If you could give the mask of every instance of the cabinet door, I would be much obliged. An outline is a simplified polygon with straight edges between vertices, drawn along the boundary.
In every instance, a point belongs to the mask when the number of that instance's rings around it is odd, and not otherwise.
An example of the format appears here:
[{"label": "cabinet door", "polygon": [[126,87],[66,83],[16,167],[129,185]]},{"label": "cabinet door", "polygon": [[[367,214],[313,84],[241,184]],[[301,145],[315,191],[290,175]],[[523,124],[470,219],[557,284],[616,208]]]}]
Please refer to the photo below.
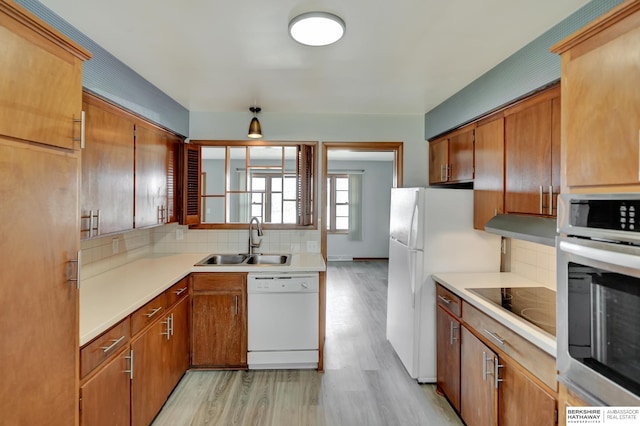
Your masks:
[{"label": "cabinet door", "polygon": [[0,210],[0,253],[6,256],[0,269],[0,329],[2,333],[2,360],[0,367],[0,415],[3,423],[28,425],[49,424],[73,424],[77,419],[79,357],[78,318],[78,290],[75,282],[68,280],[76,267],[68,262],[76,257],[79,246],[78,225],[79,153],[6,140],[0,137],[0,197],[3,206]]},{"label": "cabinet door", "polygon": [[556,422],[556,401],[554,397],[533,381],[516,364],[500,359],[502,366],[500,373],[498,412],[500,426],[554,426]]},{"label": "cabinet door", "polygon": [[[112,107],[92,96],[85,94],[83,106],[86,116],[86,128],[85,147],[82,153],[82,177],[81,210],[83,218],[81,224],[83,238],[133,229],[134,186],[134,142],[133,138],[134,126],[133,122],[115,111]],[[86,218],[91,210],[95,211],[100,210],[99,227],[96,219],[92,220]],[[93,222],[93,230],[89,232],[90,222]]]},{"label": "cabinet door", "polygon": [[447,397],[456,411],[460,412],[460,322],[449,314],[442,308],[438,305],[437,312],[437,384]]},{"label": "cabinet door", "polygon": [[448,181],[454,182],[474,180],[474,131],[470,130],[454,135],[449,138],[449,158]]},{"label": "cabinet door", "polygon": [[435,141],[429,143],[429,184],[446,182],[448,178],[448,145],[449,143],[448,139],[443,139]]},{"label": "cabinet door", "polygon": [[240,366],[246,366],[247,346],[245,320],[246,315],[244,311],[245,303],[241,292],[221,292],[217,293],[195,292],[192,299],[192,364],[196,366],[215,366],[219,367]]},{"label": "cabinet door", "polygon": [[497,406],[497,395],[493,373],[495,360],[497,355],[476,337],[464,327],[462,327],[461,338],[461,416],[467,426],[493,426],[497,424],[496,414]]},{"label": "cabinet door", "polygon": [[552,100],[544,100],[506,117],[505,121],[506,147],[506,180],[505,206],[507,213],[548,214],[548,200],[545,196],[551,184],[552,144]]},{"label": "cabinet door", "polygon": [[500,118],[479,126],[475,130],[475,165],[474,188],[474,229],[483,230],[488,220],[504,211],[504,119]]},{"label": "cabinet door", "polygon": [[160,130],[136,124],[135,137],[135,228],[141,228],[165,223],[167,211],[167,168],[169,152],[165,134]]},{"label": "cabinet door", "polygon": [[126,346],[117,356],[100,368],[99,372],[80,388],[81,396],[80,424],[84,426],[124,426],[130,424],[130,376],[128,371],[130,367],[130,348]]},{"label": "cabinet door", "polygon": [[22,24],[22,20],[30,20],[30,17],[22,17],[23,12],[10,4],[14,2],[1,2],[0,7],[0,56],[3,63],[0,81],[0,134],[11,137],[69,149],[77,148],[79,144],[74,139],[80,136],[80,125],[73,120],[81,118],[82,62],[77,55],[87,56],[69,44],[63,47],[58,45],[65,43],[63,39],[40,22],[32,23],[30,28]]},{"label": "cabinet door", "polygon": [[161,408],[168,396],[166,374],[164,362],[167,336],[167,321],[157,321],[132,342],[131,346],[133,353],[133,378],[131,382],[131,415],[132,425],[149,425]]},{"label": "cabinet door", "polygon": [[172,332],[170,338],[167,343],[168,344],[166,368],[168,377],[167,380],[168,393],[170,393],[188,368],[189,366],[189,331],[188,326],[189,316],[189,297],[184,297],[169,313],[172,319]]},{"label": "cabinet door", "polygon": [[571,83],[563,87],[563,114],[565,134],[564,138],[566,157],[566,184],[573,186],[639,184],[639,156],[640,104],[640,70],[636,53],[640,38],[640,13],[627,15],[617,26],[607,28],[563,55],[563,80]]}]

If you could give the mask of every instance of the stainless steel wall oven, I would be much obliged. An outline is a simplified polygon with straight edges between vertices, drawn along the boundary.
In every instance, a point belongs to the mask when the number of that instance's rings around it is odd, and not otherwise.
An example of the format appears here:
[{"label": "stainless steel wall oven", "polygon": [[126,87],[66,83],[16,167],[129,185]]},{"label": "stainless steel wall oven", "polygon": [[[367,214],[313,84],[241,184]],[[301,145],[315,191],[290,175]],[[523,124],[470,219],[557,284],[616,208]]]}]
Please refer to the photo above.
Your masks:
[{"label": "stainless steel wall oven", "polygon": [[558,222],[560,234],[557,245],[558,276],[557,285],[557,362],[559,380],[594,405],[640,406],[640,194],[561,194],[559,203]]}]

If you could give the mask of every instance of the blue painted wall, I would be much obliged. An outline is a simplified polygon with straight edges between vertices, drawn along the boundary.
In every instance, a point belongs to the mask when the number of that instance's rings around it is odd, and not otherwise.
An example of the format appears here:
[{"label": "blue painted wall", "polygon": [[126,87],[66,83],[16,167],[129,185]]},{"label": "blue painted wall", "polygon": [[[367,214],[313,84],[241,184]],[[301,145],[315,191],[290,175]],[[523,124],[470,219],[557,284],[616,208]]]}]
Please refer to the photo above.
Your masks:
[{"label": "blue painted wall", "polygon": [[592,0],[592,1],[490,70],[435,108],[425,114],[425,139],[429,139],[444,132],[455,128],[472,120],[559,79],[561,72],[560,56],[548,51],[550,47],[622,2],[624,0]]},{"label": "blue painted wall", "polygon": [[153,85],[49,9],[36,0],[17,0],[15,1],[92,53],[93,57],[83,64],[83,87],[99,96],[119,105],[156,123],[161,126],[181,135],[188,136],[189,126],[189,111],[184,107]]}]

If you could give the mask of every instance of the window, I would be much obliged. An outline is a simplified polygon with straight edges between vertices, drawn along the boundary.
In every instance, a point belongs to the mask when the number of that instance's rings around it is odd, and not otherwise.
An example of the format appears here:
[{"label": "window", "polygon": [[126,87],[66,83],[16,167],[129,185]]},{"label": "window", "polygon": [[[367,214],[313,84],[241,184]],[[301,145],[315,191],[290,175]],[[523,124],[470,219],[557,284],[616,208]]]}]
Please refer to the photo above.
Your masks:
[{"label": "window", "polygon": [[[190,145],[197,145],[199,150],[199,168],[186,166],[187,170],[195,169],[200,178],[196,183],[198,187],[199,220],[189,224],[213,228],[219,227],[232,228],[236,225],[247,224],[253,216],[258,217],[263,224],[286,228],[315,225],[314,212],[314,143],[266,143],[262,141],[191,141]],[[188,181],[186,185],[192,198],[194,192]],[[189,171],[187,179],[194,174]],[[190,205],[188,201],[184,205]]]},{"label": "window", "polygon": [[345,174],[328,174],[327,179],[327,231],[331,233],[347,233],[349,229],[349,175]]}]

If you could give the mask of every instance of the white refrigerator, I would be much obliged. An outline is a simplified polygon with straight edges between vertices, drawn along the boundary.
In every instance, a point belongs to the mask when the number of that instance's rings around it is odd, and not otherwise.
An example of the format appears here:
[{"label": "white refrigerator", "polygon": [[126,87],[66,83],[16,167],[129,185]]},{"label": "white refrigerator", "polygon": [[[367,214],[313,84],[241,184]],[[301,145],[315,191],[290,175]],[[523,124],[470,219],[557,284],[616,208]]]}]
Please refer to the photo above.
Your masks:
[{"label": "white refrigerator", "polygon": [[393,188],[391,194],[387,316],[387,328],[386,335],[411,377],[422,383],[436,383],[436,302],[435,285],[430,275],[437,272],[498,272],[500,268],[500,255],[501,237],[473,229],[473,191],[462,189],[432,188]]}]

